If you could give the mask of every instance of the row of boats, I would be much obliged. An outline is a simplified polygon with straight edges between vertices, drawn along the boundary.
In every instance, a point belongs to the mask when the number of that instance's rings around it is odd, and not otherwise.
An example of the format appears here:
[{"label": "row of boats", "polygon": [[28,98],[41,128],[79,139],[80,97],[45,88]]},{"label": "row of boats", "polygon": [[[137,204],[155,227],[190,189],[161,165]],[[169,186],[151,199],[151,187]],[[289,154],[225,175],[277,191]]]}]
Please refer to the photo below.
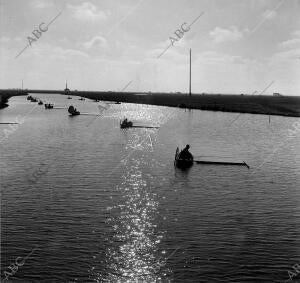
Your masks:
[{"label": "row of boats", "polygon": [[[225,165],[237,165],[249,167],[244,161],[240,162],[239,161],[221,160],[207,160],[205,159],[195,160],[188,150],[189,149],[189,145],[187,145],[185,149],[181,150],[177,147],[175,155],[174,164],[177,168],[183,169],[187,169],[194,165],[195,164],[206,164]],[[124,119],[120,121],[120,128],[122,129],[134,127],[133,122],[128,120],[129,119],[125,118]],[[71,116],[81,115],[80,114],[80,113],[74,106],[71,106],[67,109]]]},{"label": "row of boats", "polygon": [[[80,111],[78,111],[72,104],[70,107],[69,105],[68,111],[71,116],[77,116],[81,114]],[[123,121],[125,122],[121,124],[123,125],[122,128],[125,128],[127,124],[127,128],[128,127],[131,125],[132,127],[132,122],[128,122],[127,123],[127,119],[125,119],[126,121]],[[116,102],[113,104],[121,104],[121,102]],[[99,102],[99,100],[95,100],[94,102]],[[78,99],[81,100],[85,100],[83,99]]]},{"label": "row of boats", "polygon": [[[125,118],[121,121],[120,122],[120,128],[128,128],[133,127],[133,122],[128,120],[129,119]],[[68,111],[71,116],[76,116],[80,115],[80,111],[78,111],[75,107],[71,105],[70,107],[69,105]]]},{"label": "row of boats", "polygon": [[[133,127],[133,122],[128,120],[129,119],[125,118],[121,121],[120,122],[120,128],[124,129],[125,128],[129,128]],[[70,107],[69,105],[68,111],[71,116],[77,116],[81,114],[80,111],[78,111],[75,107],[71,105]],[[141,125],[140,127],[142,127]]]},{"label": "row of boats", "polygon": [[28,100],[32,102],[38,102],[38,105],[43,105],[45,106],[45,109],[51,109],[55,106],[54,105],[50,103],[46,103],[44,104],[43,101],[35,97],[32,97],[30,94],[28,97],[27,95],[27,100]]},{"label": "row of boats", "polygon": [[[188,152],[189,146],[187,145],[185,149],[181,150],[177,147],[175,154],[174,164],[177,168],[184,169],[189,168],[195,164],[204,164],[227,165],[236,165],[245,166],[251,168],[243,161],[230,160],[222,159],[208,160],[204,158],[200,158],[199,160],[194,160],[192,155]],[[45,109],[52,109],[54,106],[50,103],[44,103],[40,100],[31,96],[29,96],[26,98],[32,102],[38,102],[39,106],[44,104]],[[122,129],[134,127],[144,127],[142,126],[134,126],[132,121],[130,121],[126,118],[120,121],[120,128]],[[68,107],[68,111],[71,116],[76,116],[82,114],[72,105]],[[83,98],[79,100],[84,100]]]},{"label": "row of boats", "polygon": [[[38,102],[39,105],[43,105],[44,104],[46,110],[47,109],[53,109],[54,105],[50,103],[45,103],[45,105],[42,100],[36,98],[29,95],[26,100],[30,100],[32,102]],[[125,129],[123,128],[128,128],[133,127],[133,122],[128,120],[129,119],[125,118],[121,121],[120,122],[120,128]],[[71,116],[77,116],[81,114],[72,104],[70,107],[69,105],[68,111]],[[121,104],[121,102],[116,102],[113,104]],[[79,100],[85,100],[85,99],[81,97]],[[69,96],[68,99],[72,99],[73,98]],[[99,101],[98,99],[97,102]]]},{"label": "row of boats", "polygon": [[[55,106],[51,103],[45,103],[45,105],[42,100],[37,98],[30,95],[28,97],[27,95],[27,100],[31,101],[32,102],[38,102],[39,105],[43,105],[44,104],[46,110],[47,109],[53,109],[54,107]],[[72,117],[73,116],[80,115],[80,113],[74,106],[70,106],[68,109],[68,111]],[[130,123],[132,127],[132,122],[131,122],[127,123],[129,124],[123,123],[125,129],[125,124],[130,126]],[[84,101],[85,99],[86,98],[80,97],[79,100]],[[118,102],[118,101],[113,104],[121,104],[121,102]],[[68,96],[67,99],[72,99],[72,97],[70,96]],[[99,100],[97,99],[95,99],[94,102],[99,102]]]},{"label": "row of boats", "polygon": [[27,95],[27,100],[28,100],[32,102],[39,102],[39,104],[41,100],[37,100],[39,99],[35,97],[32,97],[30,94],[28,97]]}]

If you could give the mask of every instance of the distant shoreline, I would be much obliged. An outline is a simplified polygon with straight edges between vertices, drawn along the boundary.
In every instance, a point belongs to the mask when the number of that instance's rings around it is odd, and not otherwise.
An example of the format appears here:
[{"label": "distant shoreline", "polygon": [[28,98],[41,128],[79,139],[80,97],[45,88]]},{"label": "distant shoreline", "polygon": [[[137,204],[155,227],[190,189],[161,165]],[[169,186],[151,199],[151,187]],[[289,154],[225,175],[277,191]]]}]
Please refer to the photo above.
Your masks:
[{"label": "distant shoreline", "polygon": [[281,96],[259,95],[245,95],[215,94],[193,94],[190,96],[185,93],[168,93],[134,92],[96,91],[47,90],[26,90],[0,90],[0,96],[2,96],[2,102],[6,102],[9,97],[17,95],[38,94],[58,94],[72,96],[79,96],[95,100],[111,101],[128,103],[132,103],[153,105],[175,107],[191,109],[195,109],[212,111],[233,112],[256,114],[273,115],[296,117],[300,117],[300,96]]},{"label": "distant shoreline", "polygon": [[256,114],[273,115],[300,117],[300,97],[294,96],[273,96],[233,95],[198,94],[193,94],[191,97],[186,94],[158,93],[144,93],[140,94],[136,93],[104,93],[100,95],[92,93],[87,93],[77,92],[76,95],[83,96],[87,98],[111,101],[132,103],[153,105],[175,107],[191,109],[195,109],[212,111],[233,112]]}]

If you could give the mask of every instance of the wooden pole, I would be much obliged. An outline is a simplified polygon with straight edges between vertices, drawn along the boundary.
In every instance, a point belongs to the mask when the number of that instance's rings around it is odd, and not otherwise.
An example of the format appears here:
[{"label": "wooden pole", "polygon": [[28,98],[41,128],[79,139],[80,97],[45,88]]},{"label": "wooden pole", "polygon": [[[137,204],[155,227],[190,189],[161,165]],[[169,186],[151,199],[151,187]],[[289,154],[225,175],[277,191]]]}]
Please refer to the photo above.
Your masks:
[{"label": "wooden pole", "polygon": [[191,48],[190,50],[190,60],[189,64],[190,62],[189,66],[190,65],[189,80],[189,96],[191,96]]}]

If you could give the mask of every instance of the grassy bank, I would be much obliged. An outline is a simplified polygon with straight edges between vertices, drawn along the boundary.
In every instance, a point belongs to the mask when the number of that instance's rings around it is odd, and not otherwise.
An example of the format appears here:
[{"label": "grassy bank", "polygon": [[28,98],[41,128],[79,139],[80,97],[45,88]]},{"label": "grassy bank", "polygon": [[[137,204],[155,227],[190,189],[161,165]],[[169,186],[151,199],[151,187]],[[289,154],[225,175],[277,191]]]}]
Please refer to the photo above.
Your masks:
[{"label": "grassy bank", "polygon": [[140,94],[128,93],[118,93],[114,92],[102,93],[101,95],[94,93],[86,93],[78,92],[76,95],[84,96],[92,99],[107,100],[125,102],[146,104],[176,107],[198,109],[205,110],[231,112],[250,113],[272,115],[276,115],[300,117],[300,97],[294,96],[273,96],[231,95],[193,94],[190,98],[187,94],[153,93],[144,93]]}]

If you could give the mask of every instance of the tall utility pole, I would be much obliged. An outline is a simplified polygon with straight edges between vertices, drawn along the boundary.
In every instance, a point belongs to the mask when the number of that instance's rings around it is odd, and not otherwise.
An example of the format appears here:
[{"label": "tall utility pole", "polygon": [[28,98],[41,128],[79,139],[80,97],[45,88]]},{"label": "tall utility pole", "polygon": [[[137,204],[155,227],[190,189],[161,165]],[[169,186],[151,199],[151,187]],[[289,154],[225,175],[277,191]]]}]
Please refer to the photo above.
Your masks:
[{"label": "tall utility pole", "polygon": [[190,65],[189,80],[189,96],[191,96],[191,48],[190,50],[190,63],[189,61]]}]

